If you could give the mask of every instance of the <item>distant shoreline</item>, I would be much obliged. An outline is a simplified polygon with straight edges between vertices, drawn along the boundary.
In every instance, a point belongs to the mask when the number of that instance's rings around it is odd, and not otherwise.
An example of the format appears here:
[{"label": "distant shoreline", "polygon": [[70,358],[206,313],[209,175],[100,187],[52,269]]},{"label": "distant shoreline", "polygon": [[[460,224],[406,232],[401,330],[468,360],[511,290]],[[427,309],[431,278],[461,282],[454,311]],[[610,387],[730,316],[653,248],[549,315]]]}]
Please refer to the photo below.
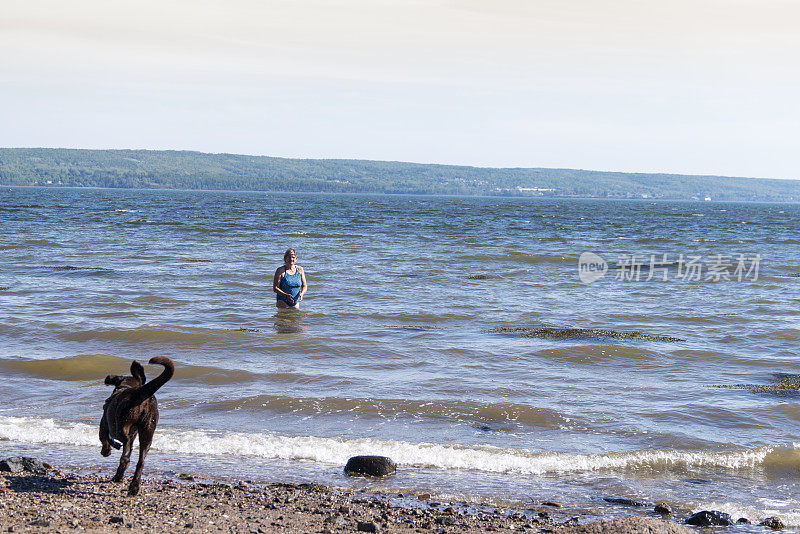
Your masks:
[{"label": "distant shoreline", "polygon": [[742,204],[799,204],[800,200],[795,201],[761,200],[715,200],[709,201],[681,198],[624,198],[564,196],[531,197],[527,196],[489,195],[428,194],[424,193],[394,193],[388,192],[372,193],[314,191],[245,190],[219,189],[152,188],[111,187],[89,186],[47,185],[22,185],[0,184],[0,195],[10,189],[53,189],[115,191],[183,192],[192,193],[236,193],[293,195],[302,194],[315,195],[378,196],[405,196],[419,198],[442,198],[465,199],[476,198],[487,199],[532,200],[536,201],[573,200],[650,203],[655,202],[671,202],[693,204]]},{"label": "distant shoreline", "polygon": [[609,199],[785,202],[800,202],[800,180],[650,173],[632,173],[570,169],[536,168],[494,168],[387,161],[333,159],[303,159],[178,151],[54,149],[40,148],[0,148],[0,182],[6,187],[33,186],[96,187],[118,189],[299,192],[362,194],[389,194],[532,198],[580,198]]}]

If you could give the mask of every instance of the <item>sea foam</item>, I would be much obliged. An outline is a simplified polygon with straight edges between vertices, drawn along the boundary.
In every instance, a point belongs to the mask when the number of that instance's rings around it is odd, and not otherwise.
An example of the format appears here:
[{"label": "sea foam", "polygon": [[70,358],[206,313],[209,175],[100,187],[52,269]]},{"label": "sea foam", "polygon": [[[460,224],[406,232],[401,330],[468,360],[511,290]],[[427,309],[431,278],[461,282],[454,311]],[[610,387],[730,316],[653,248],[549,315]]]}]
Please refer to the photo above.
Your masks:
[{"label": "sea foam", "polygon": [[[351,455],[376,454],[390,456],[399,466],[447,470],[465,470],[528,475],[558,474],[610,470],[649,469],[667,471],[713,467],[733,470],[758,468],[767,465],[800,461],[800,444],[794,444],[717,452],[662,450],[644,450],[603,454],[574,454],[481,446],[467,446],[358,438],[353,439],[309,436],[289,436],[266,433],[225,432],[161,426],[156,433],[152,447],[154,451],[220,456],[307,461],[343,465]],[[78,422],[57,421],[45,418],[0,416],[0,440],[32,444],[52,444],[85,447],[99,447],[96,426]]]}]

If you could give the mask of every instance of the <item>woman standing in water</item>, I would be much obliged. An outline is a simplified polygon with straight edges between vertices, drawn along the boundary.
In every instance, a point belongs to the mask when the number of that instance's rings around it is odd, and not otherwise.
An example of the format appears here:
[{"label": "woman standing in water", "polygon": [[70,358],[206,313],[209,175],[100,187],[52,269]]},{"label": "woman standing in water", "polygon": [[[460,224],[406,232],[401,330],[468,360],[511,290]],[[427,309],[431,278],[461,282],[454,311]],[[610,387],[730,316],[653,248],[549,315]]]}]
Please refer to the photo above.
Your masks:
[{"label": "woman standing in water", "polygon": [[307,285],[303,268],[296,264],[297,255],[294,249],[290,248],[284,253],[284,265],[278,268],[275,273],[274,278],[273,289],[277,296],[276,304],[278,308],[299,308],[299,304],[307,290]]}]

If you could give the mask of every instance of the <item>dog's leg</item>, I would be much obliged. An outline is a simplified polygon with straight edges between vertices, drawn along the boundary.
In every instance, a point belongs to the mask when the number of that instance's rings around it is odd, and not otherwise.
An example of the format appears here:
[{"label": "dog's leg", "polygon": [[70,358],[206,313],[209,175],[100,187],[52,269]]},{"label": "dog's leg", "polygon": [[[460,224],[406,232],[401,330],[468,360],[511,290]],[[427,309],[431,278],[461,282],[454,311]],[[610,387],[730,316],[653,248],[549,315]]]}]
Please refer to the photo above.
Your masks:
[{"label": "dog's leg", "polygon": [[136,432],[129,433],[126,432],[125,435],[127,439],[123,444],[123,447],[119,465],[116,474],[111,480],[115,482],[120,482],[123,480],[124,474],[129,464],[129,461]]},{"label": "dog's leg", "polygon": [[152,430],[143,427],[139,432],[139,458],[135,469],[134,474],[128,489],[128,496],[134,496],[138,494],[140,487],[140,482],[145,458],[150,448],[153,434]]},{"label": "dog's leg", "polygon": [[104,411],[100,424],[99,431],[99,437],[102,445],[101,450],[101,455],[105,457],[109,456],[111,452],[111,445],[109,441],[109,429],[107,419]]}]

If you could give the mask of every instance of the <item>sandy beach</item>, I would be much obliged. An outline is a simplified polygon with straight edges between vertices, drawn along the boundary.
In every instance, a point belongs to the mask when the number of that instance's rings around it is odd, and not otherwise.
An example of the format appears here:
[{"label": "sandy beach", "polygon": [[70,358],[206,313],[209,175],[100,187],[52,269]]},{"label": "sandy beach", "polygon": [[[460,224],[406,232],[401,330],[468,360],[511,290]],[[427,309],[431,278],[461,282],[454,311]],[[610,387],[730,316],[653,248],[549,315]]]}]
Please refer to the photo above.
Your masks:
[{"label": "sandy beach", "polygon": [[694,531],[677,523],[653,518],[631,517],[609,522],[595,522],[579,526],[577,518],[567,516],[554,504],[542,504],[523,511],[500,509],[478,503],[446,503],[433,501],[430,495],[409,495],[340,489],[306,484],[281,484],[256,485],[245,482],[200,482],[192,480],[144,478],[141,493],[135,497],[127,497],[125,484],[109,482],[109,477],[70,473],[57,468],[49,468],[45,474],[22,472],[0,474],[0,532],[110,532],[125,531],[148,532],[236,532],[253,533],[276,532],[465,532],[559,532],[576,534],[583,532],[643,532],[690,533]]}]

